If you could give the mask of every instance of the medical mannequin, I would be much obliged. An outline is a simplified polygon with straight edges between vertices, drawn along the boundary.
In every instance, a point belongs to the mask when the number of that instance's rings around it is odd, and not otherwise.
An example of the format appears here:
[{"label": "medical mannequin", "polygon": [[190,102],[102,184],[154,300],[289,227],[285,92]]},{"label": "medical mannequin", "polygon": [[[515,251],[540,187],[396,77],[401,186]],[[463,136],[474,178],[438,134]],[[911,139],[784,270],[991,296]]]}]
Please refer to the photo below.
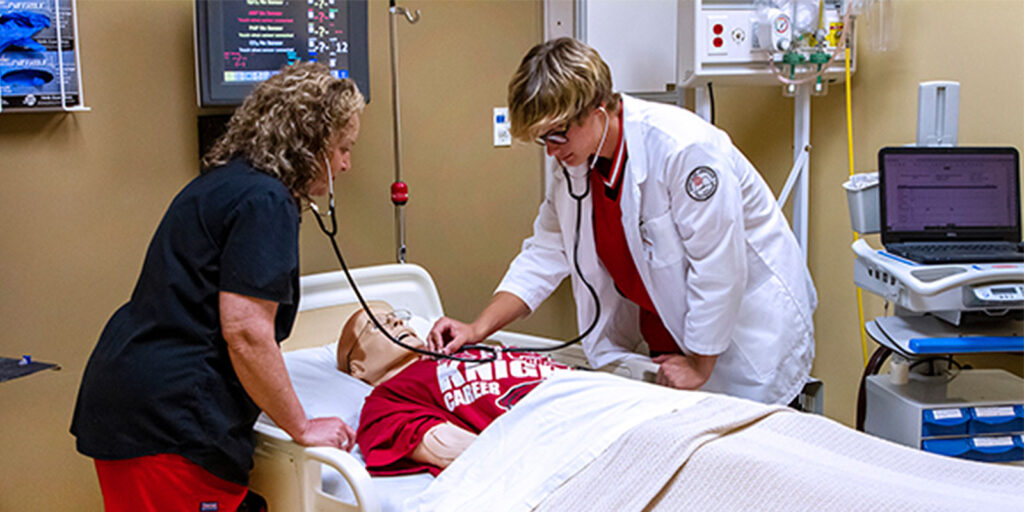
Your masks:
[{"label": "medical mannequin", "polygon": [[[957,510],[1012,510],[1024,476],[1017,468],[989,466],[928,454],[859,433],[824,417],[720,395],[666,390],[611,375],[593,399],[601,402],[609,393],[627,408],[613,413],[599,408],[601,418],[574,416],[563,410],[566,387],[542,400],[524,400],[507,416],[478,418],[473,432],[455,424],[469,417],[456,408],[453,415],[445,415],[444,399],[434,403],[428,389],[445,381],[454,384],[462,377],[469,384],[484,381],[488,363],[461,363],[421,358],[384,338],[360,308],[345,323],[337,348],[338,368],[377,387],[365,400],[358,430],[358,440],[371,475],[395,475],[429,471],[436,476],[444,468],[455,473],[435,481],[441,488],[415,510],[488,510],[487,500],[502,500],[510,486],[526,482],[526,493],[539,489],[531,505],[543,510],[638,509],[649,500],[654,510],[872,510],[893,498],[907,511],[924,498],[912,492],[887,491],[866,506],[850,505],[849,496],[873,496],[886,481],[898,489],[924,490],[922,485],[939,477],[950,483],[969,480],[970,484],[927,499],[936,505],[947,499],[958,500]],[[515,362],[531,361],[532,366],[521,365],[517,371],[523,376],[536,368],[536,376],[520,384],[502,384],[494,402],[505,403],[504,397],[520,398],[561,366],[536,355],[500,354],[512,374]],[[650,398],[655,401],[668,399],[674,405],[624,432],[602,450],[587,444],[594,436],[576,437],[577,431],[604,432],[638,411],[632,407]],[[549,480],[521,479],[538,453],[529,447],[537,427],[549,433],[537,442],[546,451],[553,440],[577,449],[556,453],[573,455],[553,464],[555,479],[556,487],[548,487]],[[374,304],[371,311],[391,334],[410,346],[421,347],[423,343],[389,306]],[[584,466],[560,465],[593,449]],[[391,430],[384,436],[373,436],[379,423],[391,420]],[[485,443],[466,453],[465,464],[450,464],[474,442]],[[499,428],[477,439],[477,433],[494,420]],[[885,479],[906,473],[912,475],[897,485]],[[637,469],[636,461],[658,461],[656,466]],[[984,499],[983,507],[963,507],[961,503]],[[434,502],[439,495],[456,497],[451,504]],[[556,377],[544,386],[567,384]],[[991,507],[1003,497],[1011,498],[1001,506]],[[599,501],[604,507],[595,507],[587,500]],[[591,374],[582,371],[566,377]]]},{"label": "medical mannequin", "polygon": [[[374,326],[364,310],[358,308],[346,322],[340,334],[337,351],[338,369],[374,386],[375,390],[366,398],[356,437],[371,474],[384,475],[429,471],[435,475],[450,464],[476,438],[476,434],[554,371],[567,369],[545,357],[529,353],[502,356],[498,361],[483,363],[462,363],[424,358],[392,342]],[[371,302],[370,309],[392,336],[411,346],[419,348],[426,345],[388,304]],[[479,351],[467,350],[460,354],[472,358]]]},{"label": "medical mannequin", "polygon": [[658,368],[657,383],[675,388],[713,391],[769,403],[789,403],[800,393],[811,368],[814,352],[812,315],[818,301],[803,255],[769,187],[725,133],[686,110],[613,92],[610,69],[593,48],[568,37],[538,44],[527,53],[509,84],[508,98],[512,135],[520,141],[538,141],[559,164],[535,221],[533,235],[524,242],[486,308],[470,324],[442,317],[426,338],[430,349],[452,353],[465,344],[472,344],[535,310],[567,276],[571,279],[580,331],[595,326],[581,341],[591,366],[600,367],[644,352],[644,342]]}]

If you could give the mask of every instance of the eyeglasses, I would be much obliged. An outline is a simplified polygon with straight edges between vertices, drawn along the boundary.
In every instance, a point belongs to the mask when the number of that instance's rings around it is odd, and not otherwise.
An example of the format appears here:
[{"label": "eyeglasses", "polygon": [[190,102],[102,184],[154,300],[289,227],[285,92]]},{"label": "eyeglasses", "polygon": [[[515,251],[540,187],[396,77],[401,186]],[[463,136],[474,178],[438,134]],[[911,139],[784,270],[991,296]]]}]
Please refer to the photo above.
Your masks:
[{"label": "eyeglasses", "polygon": [[561,145],[568,142],[567,132],[569,128],[567,126],[566,128],[558,131],[552,130],[540,136],[535,139],[536,143],[545,147],[548,143],[556,145]]},{"label": "eyeglasses", "polygon": [[[375,316],[384,327],[394,326],[398,326],[403,324],[412,318],[411,311],[400,309],[380,314],[375,312]],[[377,328],[373,321],[367,317],[363,326],[356,335],[360,338],[368,331],[377,331]]]}]

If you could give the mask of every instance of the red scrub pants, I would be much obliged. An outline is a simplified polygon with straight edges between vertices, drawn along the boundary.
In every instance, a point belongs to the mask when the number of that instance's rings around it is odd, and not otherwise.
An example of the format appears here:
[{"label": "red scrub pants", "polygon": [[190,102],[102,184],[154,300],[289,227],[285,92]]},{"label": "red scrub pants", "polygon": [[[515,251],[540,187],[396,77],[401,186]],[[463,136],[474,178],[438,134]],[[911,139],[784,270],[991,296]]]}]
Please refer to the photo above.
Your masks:
[{"label": "red scrub pants", "polygon": [[103,497],[105,512],[137,512],[141,511],[168,512],[235,512],[246,495],[247,487],[221,479],[180,455],[172,454],[160,454],[123,460],[94,460]]}]

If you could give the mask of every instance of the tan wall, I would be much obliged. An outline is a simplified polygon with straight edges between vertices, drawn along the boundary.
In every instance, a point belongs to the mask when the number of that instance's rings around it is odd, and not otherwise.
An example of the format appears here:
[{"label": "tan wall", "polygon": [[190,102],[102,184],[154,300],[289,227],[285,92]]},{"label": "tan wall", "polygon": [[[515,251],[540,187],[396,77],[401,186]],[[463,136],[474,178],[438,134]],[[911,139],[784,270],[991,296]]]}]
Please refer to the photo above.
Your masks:
[{"label": "tan wall", "polygon": [[[170,199],[196,172],[196,122],[190,0],[79,0],[85,91],[91,113],[0,115],[0,325],[4,326],[0,355],[58,362],[65,368],[0,384],[0,510],[100,510],[101,502],[90,461],[78,455],[67,429],[83,366],[108,316],[129,297],[149,239]],[[505,82],[527,48],[542,37],[539,1],[420,1],[406,3],[424,12],[419,25],[400,24],[401,84],[406,179],[413,194],[407,210],[409,259],[433,272],[450,315],[469,320],[482,306],[530,227],[540,195],[540,151],[533,146],[491,147],[490,109],[505,104]],[[895,1],[902,22],[898,49],[887,53],[863,53],[853,87],[857,170],[871,170],[878,146],[913,140],[917,82],[941,77],[962,82],[961,142],[1022,145],[1024,125],[1023,3],[1016,0]],[[851,423],[854,395],[861,365],[845,203],[839,186],[847,174],[841,89],[834,88],[829,96],[813,102],[812,210],[810,263],[822,301],[817,313],[818,355],[814,374],[826,381],[826,414]],[[387,197],[393,173],[386,3],[372,0],[370,18],[371,96],[352,170],[339,181],[343,248],[352,266],[394,261],[392,213]],[[776,89],[716,89],[719,122],[779,190],[790,165],[791,105]],[[572,301],[563,290],[519,328],[553,336],[572,335]],[[304,273],[335,269],[328,247],[307,216],[302,236]],[[994,363],[1020,370],[1020,357],[1003,357]],[[881,314],[881,304],[867,300],[868,316]],[[956,33],[943,29],[956,19]]]}]

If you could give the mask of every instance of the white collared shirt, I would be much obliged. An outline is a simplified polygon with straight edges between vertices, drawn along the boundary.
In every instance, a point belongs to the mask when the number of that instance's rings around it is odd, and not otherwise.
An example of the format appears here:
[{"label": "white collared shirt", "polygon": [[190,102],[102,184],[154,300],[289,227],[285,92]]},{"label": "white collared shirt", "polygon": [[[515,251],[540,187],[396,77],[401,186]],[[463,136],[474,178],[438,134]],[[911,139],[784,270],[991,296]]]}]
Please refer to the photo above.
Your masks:
[{"label": "white collared shirt", "polygon": [[[767,184],[725,133],[682,108],[639,100],[623,95],[623,128],[630,156],[626,166],[621,201],[623,227],[631,254],[660,317],[685,354],[719,355],[711,377],[701,389],[772,403],[786,403],[798,394],[809,374],[814,352],[812,315],[818,300],[802,253]],[[565,178],[558,171],[534,223],[534,234],[526,240],[497,289],[517,295],[534,311],[572,270],[577,204],[566,192]],[[601,311],[594,331],[582,342],[590,364],[597,368],[642,349],[636,305],[619,295],[610,277],[599,261],[594,247],[591,200],[583,199],[578,260],[584,275],[598,293]],[[577,324],[586,328],[593,320],[594,303],[583,282],[572,272],[572,286],[577,306]],[[586,166],[567,168],[574,190],[585,190]]]}]

